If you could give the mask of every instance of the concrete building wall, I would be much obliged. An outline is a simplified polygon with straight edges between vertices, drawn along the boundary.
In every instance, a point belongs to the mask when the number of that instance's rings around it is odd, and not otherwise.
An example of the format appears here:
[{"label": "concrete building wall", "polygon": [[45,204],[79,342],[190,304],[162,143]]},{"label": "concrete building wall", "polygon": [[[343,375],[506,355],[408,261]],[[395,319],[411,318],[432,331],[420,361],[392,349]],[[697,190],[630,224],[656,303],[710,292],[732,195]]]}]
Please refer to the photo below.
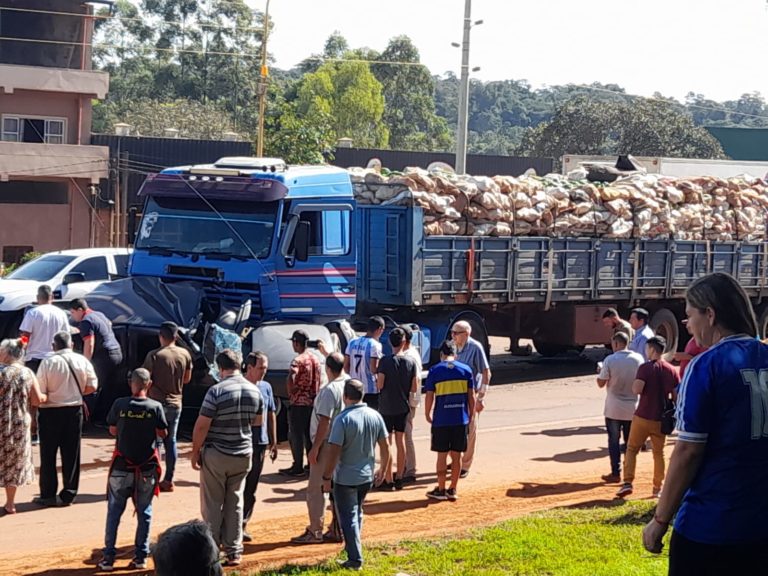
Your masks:
[{"label": "concrete building wall", "polygon": [[[88,97],[76,94],[69,94],[18,90],[11,94],[0,93],[0,114],[11,114],[23,116],[54,117],[67,118],[67,139],[65,144],[89,144],[92,109],[91,101]],[[80,127],[78,131],[78,119]]]},{"label": "concrete building wall", "polygon": [[[89,184],[88,180],[69,180],[68,185],[68,202],[61,204],[26,204],[22,203],[4,204],[0,195],[0,211],[13,214],[12,218],[4,219],[3,225],[0,229],[0,260],[2,260],[2,250],[10,246],[31,246],[33,251],[44,252],[72,248],[83,248],[91,246],[90,214],[88,204]],[[93,226],[94,246],[109,246],[110,219],[111,215],[109,210],[100,210],[95,213]],[[47,179],[53,183],[62,179]],[[34,187],[35,182],[29,182],[30,187]],[[38,182],[46,179],[36,178]]]}]

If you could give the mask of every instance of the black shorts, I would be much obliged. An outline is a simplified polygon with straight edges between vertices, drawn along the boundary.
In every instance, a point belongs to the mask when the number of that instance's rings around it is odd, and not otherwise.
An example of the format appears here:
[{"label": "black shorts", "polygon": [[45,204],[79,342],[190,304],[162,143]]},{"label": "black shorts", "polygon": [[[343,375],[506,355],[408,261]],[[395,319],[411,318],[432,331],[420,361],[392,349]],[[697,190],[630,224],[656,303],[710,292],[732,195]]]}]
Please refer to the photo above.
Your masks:
[{"label": "black shorts", "polygon": [[384,420],[387,433],[398,432],[404,433],[410,412],[405,412],[407,413],[396,415],[382,415]]},{"label": "black shorts", "polygon": [[457,425],[455,426],[431,427],[431,450],[440,453],[455,451],[456,452],[466,452],[468,441],[468,425]]}]

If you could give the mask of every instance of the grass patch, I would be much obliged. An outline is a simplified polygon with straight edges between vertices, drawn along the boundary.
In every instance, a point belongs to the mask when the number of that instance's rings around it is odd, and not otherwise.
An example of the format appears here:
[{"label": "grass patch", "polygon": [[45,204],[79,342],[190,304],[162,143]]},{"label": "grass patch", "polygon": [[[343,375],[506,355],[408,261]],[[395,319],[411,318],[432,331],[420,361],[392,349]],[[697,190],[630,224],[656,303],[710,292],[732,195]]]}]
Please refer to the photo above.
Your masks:
[{"label": "grass patch", "polygon": [[[552,510],[523,517],[488,528],[473,530],[463,537],[428,540],[405,540],[395,544],[365,548],[366,564],[362,574],[373,576],[392,576],[399,571],[413,576],[455,576],[469,574],[491,576],[661,576],[667,574],[667,555],[656,556],[648,553],[641,547],[641,528],[650,520],[655,502],[632,501],[603,507]],[[266,576],[290,575],[306,576],[348,575],[352,572],[339,569],[334,560],[324,564],[308,567],[290,566],[262,573]]]}]

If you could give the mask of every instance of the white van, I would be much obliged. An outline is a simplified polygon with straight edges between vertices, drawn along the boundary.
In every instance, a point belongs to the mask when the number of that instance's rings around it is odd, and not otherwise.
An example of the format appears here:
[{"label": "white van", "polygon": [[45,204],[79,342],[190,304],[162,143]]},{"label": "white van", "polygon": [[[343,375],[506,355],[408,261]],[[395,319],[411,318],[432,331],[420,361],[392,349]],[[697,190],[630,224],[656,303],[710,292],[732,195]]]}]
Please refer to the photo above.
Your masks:
[{"label": "white van", "polygon": [[22,265],[7,276],[0,279],[0,337],[14,337],[25,309],[36,302],[37,288],[44,283],[52,287],[55,301],[67,301],[85,296],[98,286],[107,281],[128,275],[129,258],[132,250],[127,248],[91,248],[67,250],[47,253]]}]

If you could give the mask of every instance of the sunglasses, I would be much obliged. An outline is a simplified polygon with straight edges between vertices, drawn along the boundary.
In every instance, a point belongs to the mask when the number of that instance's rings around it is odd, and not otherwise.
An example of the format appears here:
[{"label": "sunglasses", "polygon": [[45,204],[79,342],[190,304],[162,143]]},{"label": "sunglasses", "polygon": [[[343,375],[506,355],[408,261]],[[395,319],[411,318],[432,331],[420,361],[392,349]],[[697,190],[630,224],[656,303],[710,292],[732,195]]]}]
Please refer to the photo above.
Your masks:
[{"label": "sunglasses", "polygon": [[465,334],[468,332],[463,331],[459,331],[451,330],[450,334],[455,335]]}]

